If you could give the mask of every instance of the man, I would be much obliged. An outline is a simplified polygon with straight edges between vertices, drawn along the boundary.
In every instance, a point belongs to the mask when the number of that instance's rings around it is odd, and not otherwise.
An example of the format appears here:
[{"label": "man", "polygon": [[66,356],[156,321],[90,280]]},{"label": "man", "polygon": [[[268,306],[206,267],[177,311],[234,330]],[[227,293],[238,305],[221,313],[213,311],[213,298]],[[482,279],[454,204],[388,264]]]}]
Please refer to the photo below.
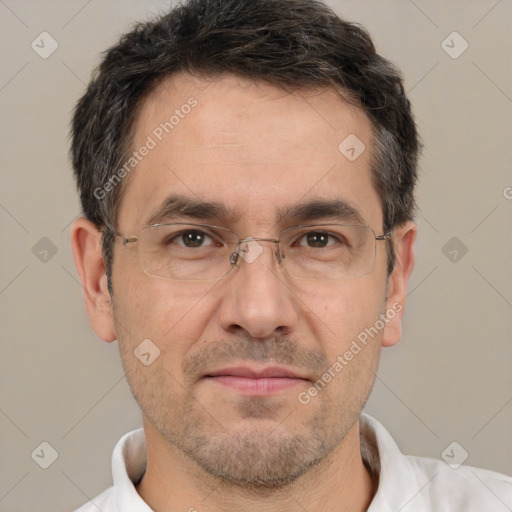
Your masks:
[{"label": "man", "polygon": [[191,0],[152,22],[138,25],[107,53],[74,114],[71,152],[85,217],[73,223],[72,245],[92,326],[99,337],[108,342],[118,340],[122,362],[131,390],[142,410],[144,427],[121,438],[113,454],[113,485],[79,511],[289,511],[498,511],[512,508],[512,479],[498,473],[462,466],[456,472],[441,461],[403,456],[381,423],[361,412],[373,385],[381,348],[395,345],[400,340],[407,284],[414,262],[414,190],[419,141],[399,72],[376,52],[368,35],[360,28],[339,19],[321,3],[307,0]]}]

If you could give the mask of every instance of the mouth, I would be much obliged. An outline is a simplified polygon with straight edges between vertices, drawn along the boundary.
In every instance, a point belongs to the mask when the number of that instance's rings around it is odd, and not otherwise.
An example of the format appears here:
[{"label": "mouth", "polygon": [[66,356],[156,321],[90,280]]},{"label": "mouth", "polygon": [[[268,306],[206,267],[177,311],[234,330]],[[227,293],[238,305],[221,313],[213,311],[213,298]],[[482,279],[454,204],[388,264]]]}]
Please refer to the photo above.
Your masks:
[{"label": "mouth", "polygon": [[258,370],[247,367],[231,367],[212,372],[204,376],[207,381],[215,385],[221,386],[244,395],[257,396],[266,396],[290,389],[311,382],[306,377],[285,368],[277,367],[269,367]]}]

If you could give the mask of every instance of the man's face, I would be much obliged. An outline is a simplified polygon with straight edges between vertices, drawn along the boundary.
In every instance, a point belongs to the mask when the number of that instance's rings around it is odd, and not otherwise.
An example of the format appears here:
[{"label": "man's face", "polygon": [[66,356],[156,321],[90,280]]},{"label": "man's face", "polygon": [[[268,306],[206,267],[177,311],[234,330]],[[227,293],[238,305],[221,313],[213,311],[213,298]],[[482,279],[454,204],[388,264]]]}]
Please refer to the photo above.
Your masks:
[{"label": "man's face", "polygon": [[[169,447],[176,447],[210,473],[242,484],[280,485],[296,478],[334,451],[354,425],[373,385],[383,331],[369,338],[367,343],[316,395],[303,399],[310,388],[365,329],[372,327],[388,307],[385,242],[378,242],[374,271],[362,277],[342,279],[295,279],[286,274],[286,261],[278,263],[273,242],[259,242],[264,251],[252,262],[243,260],[220,281],[172,281],[146,275],[138,263],[136,245],[123,247],[118,238],[114,253],[113,278],[115,328],[129,385],[146,418]],[[158,222],[189,222],[220,225],[235,231],[241,237],[277,238],[283,229],[301,224],[344,223],[340,217],[280,218],[279,212],[312,201],[341,201],[350,205],[377,235],[382,233],[382,209],[370,179],[371,125],[365,114],[343,101],[332,90],[289,94],[274,87],[226,76],[207,82],[179,74],[167,81],[145,101],[136,121],[133,151],[145,145],[149,135],[157,144],[130,174],[119,210],[118,230],[125,236],[137,235],[170,196],[178,195],[187,201],[220,203],[230,215],[219,218],[192,218],[176,213]],[[300,378],[274,381],[274,388],[250,390],[237,379],[211,377],[215,372],[236,367],[259,371],[276,366],[294,372]],[[337,147],[352,133],[367,147],[356,160],[349,159]],[[133,353],[146,338],[159,348],[161,354],[147,367]],[[182,109],[179,122],[167,133],[154,130],[192,97],[198,102],[193,108]]]}]

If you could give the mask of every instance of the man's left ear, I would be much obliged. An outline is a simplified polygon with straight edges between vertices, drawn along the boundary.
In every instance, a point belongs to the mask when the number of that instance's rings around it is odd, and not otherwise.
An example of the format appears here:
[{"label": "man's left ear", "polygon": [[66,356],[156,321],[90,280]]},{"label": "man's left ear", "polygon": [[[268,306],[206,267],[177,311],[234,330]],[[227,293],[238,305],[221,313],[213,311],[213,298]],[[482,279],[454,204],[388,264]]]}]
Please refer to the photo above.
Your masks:
[{"label": "man's left ear", "polygon": [[395,255],[395,263],[394,268],[388,279],[388,292],[386,300],[386,311],[389,319],[384,330],[382,341],[382,347],[392,347],[399,342],[402,334],[402,318],[404,313],[407,290],[407,283],[414,267],[414,245],[417,234],[416,224],[410,220],[394,229],[391,241],[393,243]]}]

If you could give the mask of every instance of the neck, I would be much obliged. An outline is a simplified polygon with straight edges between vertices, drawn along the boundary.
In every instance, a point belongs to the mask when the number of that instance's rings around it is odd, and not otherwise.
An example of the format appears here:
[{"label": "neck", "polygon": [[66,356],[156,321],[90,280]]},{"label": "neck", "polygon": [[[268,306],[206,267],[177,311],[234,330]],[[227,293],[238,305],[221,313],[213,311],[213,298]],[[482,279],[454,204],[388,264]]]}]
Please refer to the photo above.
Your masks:
[{"label": "neck", "polygon": [[359,422],[355,423],[344,439],[336,449],[307,473],[285,487],[275,489],[248,489],[219,479],[208,474],[186,455],[163,440],[150,422],[145,417],[144,426],[146,439],[147,461],[146,471],[141,481],[135,488],[144,501],[156,512],[176,512],[180,511],[201,512],[220,512],[236,510],[250,510],[254,512],[291,512],[299,509],[315,512],[330,510],[357,512],[367,511],[376,490],[370,474],[362,461],[359,433]]}]

